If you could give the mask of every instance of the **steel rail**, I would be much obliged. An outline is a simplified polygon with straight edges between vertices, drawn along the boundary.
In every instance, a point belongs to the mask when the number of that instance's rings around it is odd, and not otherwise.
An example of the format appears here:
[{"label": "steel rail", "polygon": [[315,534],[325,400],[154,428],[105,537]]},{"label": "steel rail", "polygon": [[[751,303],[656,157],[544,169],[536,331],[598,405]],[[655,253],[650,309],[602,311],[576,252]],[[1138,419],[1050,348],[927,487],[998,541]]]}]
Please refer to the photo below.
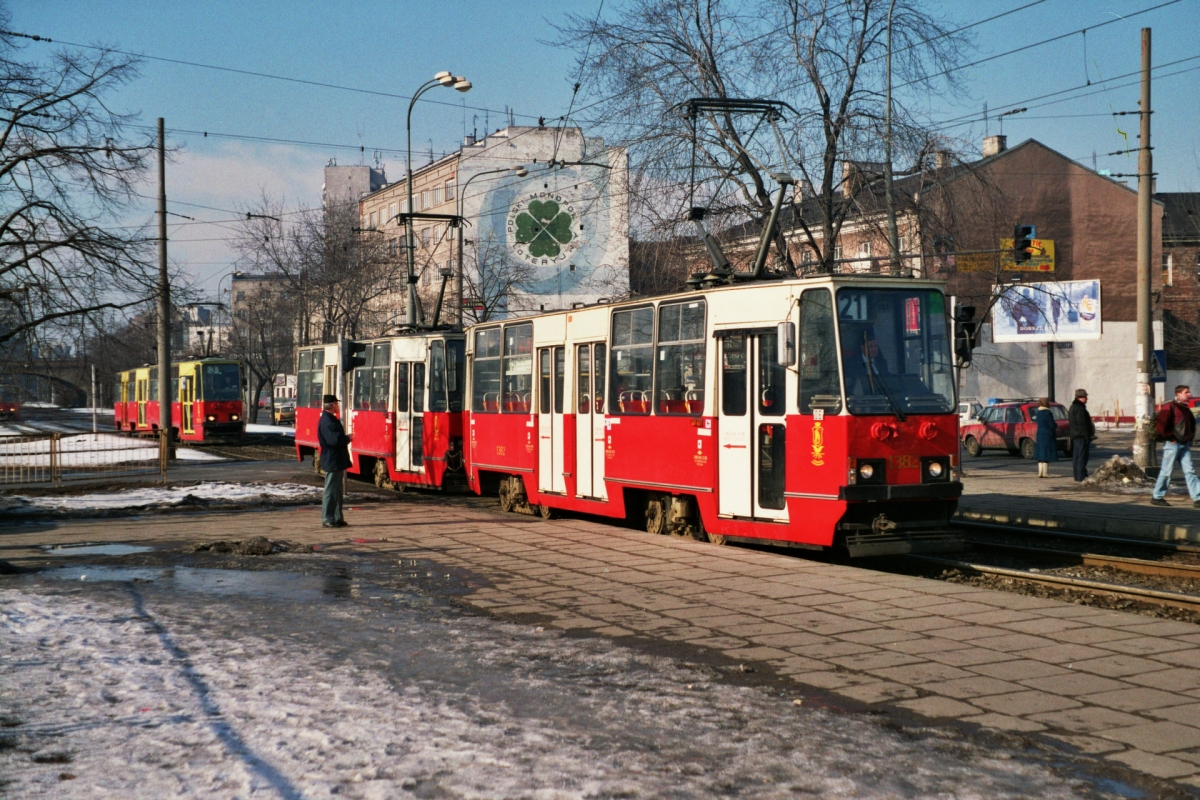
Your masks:
[{"label": "steel rail", "polygon": [[908,555],[909,559],[956,568],[967,571],[1058,587],[1096,592],[1125,599],[1136,600],[1174,607],[1200,613],[1200,595],[1154,590],[1114,583],[1108,583],[991,566],[930,556]]},{"label": "steel rail", "polygon": [[1200,579],[1200,565],[1168,564],[1143,559],[1059,550],[1032,546],[997,543],[968,539],[969,544],[987,549],[1016,552],[1031,555],[1049,556],[1056,559],[1069,560],[1081,566],[1107,566],[1126,572],[1157,577],[1172,578]]}]

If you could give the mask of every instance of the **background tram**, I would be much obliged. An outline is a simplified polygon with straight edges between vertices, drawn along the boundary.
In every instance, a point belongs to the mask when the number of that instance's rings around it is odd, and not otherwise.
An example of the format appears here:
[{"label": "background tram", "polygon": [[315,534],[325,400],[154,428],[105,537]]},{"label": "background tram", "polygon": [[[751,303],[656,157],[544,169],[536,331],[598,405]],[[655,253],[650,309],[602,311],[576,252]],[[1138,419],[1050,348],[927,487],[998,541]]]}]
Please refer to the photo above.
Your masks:
[{"label": "background tram", "polygon": [[[462,415],[465,384],[464,339],[462,332],[431,331],[353,342],[353,348],[364,363],[349,372],[342,414],[347,431],[352,434],[350,473],[366,477],[383,487],[465,488]],[[326,392],[340,396],[339,383],[341,360],[336,344],[300,349],[297,377],[296,442],[298,459],[318,457],[317,426],[321,411],[321,398]]]},{"label": "background tram", "polygon": [[[172,428],[182,441],[208,441],[240,438],[245,433],[245,416],[242,396],[243,380],[239,361],[219,358],[204,358],[178,362],[172,365]],[[158,367],[144,366],[118,373],[114,409],[115,428],[127,431],[153,431],[159,429]]]},{"label": "background tram", "polygon": [[783,281],[763,281],[610,306],[603,305],[478,326],[467,330],[470,402],[468,416],[468,480],[476,493],[497,492],[503,509],[549,514],[558,508],[644,522],[650,532],[691,532],[719,543],[725,539],[816,548],[837,547],[854,557],[957,549],[962,543],[948,525],[959,496],[955,376],[947,304],[939,282],[865,276],[825,276]]}]

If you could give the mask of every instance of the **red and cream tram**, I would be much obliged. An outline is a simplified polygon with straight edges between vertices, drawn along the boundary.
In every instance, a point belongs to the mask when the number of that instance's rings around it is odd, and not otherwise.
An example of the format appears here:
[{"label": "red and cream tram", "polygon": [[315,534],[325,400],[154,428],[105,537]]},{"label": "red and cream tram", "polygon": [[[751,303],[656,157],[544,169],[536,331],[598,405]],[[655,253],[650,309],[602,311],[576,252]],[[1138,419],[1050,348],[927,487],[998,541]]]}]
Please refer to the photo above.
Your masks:
[{"label": "red and cream tram", "polygon": [[955,549],[961,542],[948,526],[962,488],[957,479],[957,417],[950,323],[940,282],[838,275],[733,285],[645,301],[586,307],[468,329],[469,402],[467,479],[477,492],[498,492],[502,508],[549,513],[561,509],[645,522],[650,532],[703,532],[710,539],[841,549],[854,556]]},{"label": "red and cream tram", "polygon": [[[350,473],[372,478],[377,485],[401,489],[407,486],[450,488],[465,485],[463,442],[463,397],[465,386],[464,338],[462,332],[430,331],[354,342],[364,364],[353,369],[347,377],[348,408],[343,410],[347,431],[352,434]],[[296,441],[298,459],[318,453],[317,430],[323,393],[341,394],[325,387],[338,386],[340,359],[335,344],[301,349],[298,357]]]},{"label": "red and cream tram", "polygon": [[[239,361],[219,358],[204,358],[182,361],[172,365],[172,428],[182,441],[204,441],[236,439],[244,435],[245,427],[244,406],[241,393],[243,382],[241,367]],[[118,430],[135,431],[153,431],[159,429],[158,367],[146,366],[118,373],[114,409],[115,426]]]}]

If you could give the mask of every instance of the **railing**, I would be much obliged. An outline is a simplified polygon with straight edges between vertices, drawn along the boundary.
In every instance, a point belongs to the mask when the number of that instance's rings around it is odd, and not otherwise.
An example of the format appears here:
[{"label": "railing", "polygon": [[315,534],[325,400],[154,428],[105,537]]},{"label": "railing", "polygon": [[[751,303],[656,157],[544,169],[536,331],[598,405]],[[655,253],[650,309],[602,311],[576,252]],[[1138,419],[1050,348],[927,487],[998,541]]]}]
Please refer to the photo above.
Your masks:
[{"label": "railing", "polygon": [[166,431],[139,434],[109,433],[48,434],[0,437],[0,485],[33,484],[50,484],[56,486],[69,482],[131,476],[156,476],[165,483],[166,479],[169,439]]}]

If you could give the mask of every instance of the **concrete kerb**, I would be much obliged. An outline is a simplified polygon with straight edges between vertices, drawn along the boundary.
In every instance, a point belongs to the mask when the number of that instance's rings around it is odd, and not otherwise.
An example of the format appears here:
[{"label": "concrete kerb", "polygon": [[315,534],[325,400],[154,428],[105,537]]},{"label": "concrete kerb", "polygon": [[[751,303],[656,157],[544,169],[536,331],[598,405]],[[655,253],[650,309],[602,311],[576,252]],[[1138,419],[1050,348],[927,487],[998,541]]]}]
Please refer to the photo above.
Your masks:
[{"label": "concrete kerb", "polygon": [[1047,514],[1040,511],[1002,510],[961,504],[955,515],[956,520],[967,523],[1002,525],[1026,529],[1030,532],[1053,532],[1093,534],[1161,542],[1183,542],[1200,543],[1200,520],[1193,524],[1164,523],[1091,515]]}]

